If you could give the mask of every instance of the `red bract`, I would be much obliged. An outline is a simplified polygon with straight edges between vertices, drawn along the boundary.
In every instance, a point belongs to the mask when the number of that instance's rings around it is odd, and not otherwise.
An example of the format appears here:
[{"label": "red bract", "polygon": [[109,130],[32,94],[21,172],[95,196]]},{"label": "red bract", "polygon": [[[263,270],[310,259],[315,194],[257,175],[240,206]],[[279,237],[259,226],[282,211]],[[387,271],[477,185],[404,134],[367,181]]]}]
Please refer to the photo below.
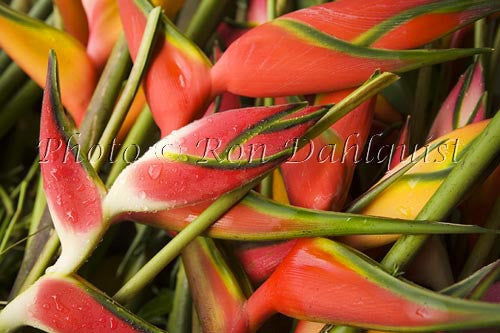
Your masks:
[{"label": "red bract", "polygon": [[[468,226],[433,222],[411,221],[388,218],[333,212],[310,210],[277,203],[251,191],[241,202],[232,208],[211,227],[207,231],[208,237],[224,239],[248,241],[262,241],[285,240],[304,237],[342,235],[349,234],[385,234],[394,232],[403,233],[478,233],[485,232],[484,229]],[[141,212],[131,212],[122,217],[157,226],[167,230],[180,231],[196,218],[209,206],[212,201],[208,201],[200,204],[160,211],[152,210]]]},{"label": "red bract", "polygon": [[53,219],[54,225],[60,237],[63,249],[61,257],[54,267],[57,271],[72,272],[81,261],[93,248],[93,243],[100,238],[102,229],[102,216],[101,209],[102,199],[106,191],[98,176],[85,158],[80,154],[79,147],[76,140],[78,137],[73,126],[66,117],[60,101],[56,58],[54,53],[50,53],[47,79],[42,108],[40,138],[40,160],[41,170],[47,202]]},{"label": "red bract", "polygon": [[[255,28],[233,43],[212,70],[212,90],[214,95],[226,90],[237,94],[257,97],[305,94],[329,91],[356,86],[363,82],[377,69],[384,71],[405,71],[429,64],[451,60],[472,54],[479,50],[405,51],[388,51],[392,44],[401,41],[394,37],[401,34],[400,29],[404,30],[404,38],[423,35],[422,42],[402,43],[391,48],[410,48],[430,41],[474,19],[488,14],[498,8],[499,4],[488,1],[432,2],[432,10],[446,16],[450,23],[433,26],[430,32],[422,35],[415,21],[427,22],[434,19],[434,14],[428,14],[429,8],[421,5],[430,1],[405,2],[403,6],[397,2],[380,1],[372,1],[371,6],[362,1],[334,2],[297,11]],[[348,17],[347,21],[334,19],[343,14]],[[381,16],[372,6],[383,8]],[[391,37],[395,41],[390,43],[381,43]],[[349,36],[337,31],[352,31]],[[349,41],[355,37],[360,37],[361,41]],[[367,24],[360,24],[360,28],[352,28],[363,22],[371,22]],[[402,12],[404,6],[412,8]],[[455,16],[463,17],[456,21]]]},{"label": "red bract", "polygon": [[117,5],[115,0],[81,0],[86,13],[88,21],[89,33],[89,37],[87,45],[87,52],[98,69],[102,69],[104,66],[122,29]]},{"label": "red bract", "polygon": [[[337,122],[327,131],[300,150],[291,160],[282,165],[281,169],[289,198],[291,204],[307,208],[325,210],[341,210],[344,205],[352,179],[355,165],[360,159],[371,125],[374,107],[374,99],[364,103]],[[338,103],[354,90],[346,90],[324,95],[319,95],[316,100],[316,104]]]},{"label": "red bract", "polygon": [[455,129],[460,128],[468,124],[478,122],[485,119],[485,102],[484,97],[485,93],[484,86],[483,69],[480,61],[476,61],[474,65],[468,68],[466,72],[461,76],[458,82],[450,93],[441,107],[429,133],[428,138],[432,139],[448,133]]},{"label": "red bract", "polygon": [[115,216],[121,213],[169,209],[198,203],[216,198],[225,193],[248,183],[285,160],[293,153],[295,140],[301,137],[309,127],[327,111],[326,107],[307,107],[303,104],[262,107],[234,110],[215,114],[192,123],[160,141],[139,160],[124,170],[117,179],[105,200],[109,216]]},{"label": "red bract", "polygon": [[[166,17],[162,14],[161,26],[163,31],[157,39],[156,47],[144,80],[145,92],[156,122],[162,131],[162,137],[168,134],[173,130],[182,127],[203,114],[204,108],[208,105],[211,85],[209,76],[210,62],[203,53],[188,39],[182,35]],[[119,0],[119,9],[131,55],[135,60],[146,23],[146,18],[152,7],[147,0]]]},{"label": "red bract", "polygon": [[389,330],[436,331],[435,330],[498,325],[500,321],[498,305],[465,301],[437,294],[403,282],[387,273],[367,257],[333,241],[322,239],[299,240],[294,248],[270,278],[249,298],[246,308],[249,318],[250,328],[254,330],[267,318],[275,312],[280,312],[291,317],[338,324],[346,324],[366,328]]},{"label": "red bract", "polygon": [[366,0],[352,0],[345,2],[335,2],[313,7],[294,13],[292,17],[304,22],[337,38],[361,45],[370,45],[377,48],[396,49],[408,49],[421,46],[468,23],[473,21],[479,17],[487,15],[498,9],[498,4],[491,1],[478,1],[462,0],[458,1],[420,0],[400,1]]},{"label": "red bract", "polygon": [[132,314],[92,286],[79,278],[68,276],[51,275],[44,277],[13,301],[4,309],[0,313],[0,332],[10,332],[21,326],[28,325],[48,332],[61,333],[73,333],[118,332],[122,333],[135,332],[152,332],[159,333],[164,331],[158,329]]},{"label": "red bract", "polygon": [[410,146],[410,116],[408,116],[400,132],[399,138],[398,142],[391,159],[389,168],[392,169],[396,167],[400,163],[409,156]]}]

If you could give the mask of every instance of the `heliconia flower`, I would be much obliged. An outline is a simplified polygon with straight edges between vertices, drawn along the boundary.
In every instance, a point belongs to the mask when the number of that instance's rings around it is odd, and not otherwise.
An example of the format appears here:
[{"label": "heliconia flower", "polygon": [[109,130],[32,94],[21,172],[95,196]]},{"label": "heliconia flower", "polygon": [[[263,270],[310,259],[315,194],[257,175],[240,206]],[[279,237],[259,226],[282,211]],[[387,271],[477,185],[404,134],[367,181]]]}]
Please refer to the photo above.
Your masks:
[{"label": "heliconia flower", "polygon": [[[142,222],[157,225],[167,230],[180,231],[219,196],[255,180],[291,156],[296,147],[293,143],[330,107],[309,107],[302,103],[269,107],[248,108],[218,113],[195,122],[163,139],[141,158],[123,171],[107,195],[103,185],[85,158],[72,143],[73,128],[64,116],[58,89],[55,56],[50,54],[48,81],[43,104],[40,142],[40,158],[45,191],[49,208],[62,245],[62,254],[50,271],[62,273],[74,272],[94,249],[111,221],[117,222],[124,218],[137,219]],[[420,221],[406,221],[349,214],[321,212],[283,205],[249,194],[241,203],[234,207],[208,231],[209,236],[237,240],[285,240],[303,237],[362,234],[411,233],[481,233],[486,231],[480,227]]]},{"label": "heliconia flower", "polygon": [[455,129],[460,128],[470,123],[477,122],[485,119],[485,97],[484,80],[482,66],[480,60],[473,63],[461,77],[441,107],[435,119],[428,136],[431,139],[441,136]]},{"label": "heliconia flower", "polygon": [[400,132],[399,139],[396,148],[394,149],[394,153],[392,158],[390,162],[389,169],[393,169],[405,159],[408,157],[410,148],[410,116],[408,116]]},{"label": "heliconia flower", "polygon": [[72,272],[93,249],[97,241],[101,238],[103,230],[102,203],[106,190],[95,171],[80,151],[76,140],[78,137],[72,124],[66,117],[60,101],[56,55],[51,51],[49,58],[46,87],[43,98],[40,133],[40,162],[42,178],[48,206],[57,232],[61,241],[62,253],[53,269],[62,272]]},{"label": "heliconia flower", "polygon": [[58,9],[61,15],[63,22],[65,30],[77,39],[83,45],[87,45],[89,35],[89,31],[88,27],[86,14],[82,4],[81,0],[66,1],[62,0],[53,0]]},{"label": "heliconia flower", "polygon": [[67,33],[56,29],[44,23],[12,10],[4,4],[0,2],[0,46],[36,83],[43,87],[45,83],[47,55],[50,49],[54,49],[58,53],[60,61],[61,83],[63,92],[62,97],[63,103],[74,119],[77,125],[80,124],[96,85],[96,73],[93,63],[87,55],[83,46],[75,39]]},{"label": "heliconia flower", "polygon": [[[211,86],[209,72],[211,64],[202,51],[197,48],[191,41],[182,35],[166,17],[162,14],[161,27],[161,32],[147,72],[144,79],[144,87],[148,102],[156,122],[164,136],[201,116],[209,102]],[[135,59],[146,23],[147,15],[153,7],[147,0],[118,0],[119,9],[131,55]]]},{"label": "heliconia flower", "polygon": [[125,169],[117,179],[106,198],[105,203],[109,216],[115,216],[122,213],[172,209],[181,206],[192,205],[213,199],[229,191],[251,182],[291,156],[295,148],[294,141],[302,136],[308,128],[327,111],[329,107],[308,107],[303,103],[270,107],[259,107],[234,110],[215,114],[192,123],[164,138],[154,146],[140,159]]},{"label": "heliconia flower", "polygon": [[[429,64],[443,62],[474,54],[485,50],[437,50],[393,51],[398,49],[411,48],[428,42],[473,20],[499,9],[500,4],[489,1],[424,1],[398,3],[374,0],[368,4],[364,1],[332,2],[290,13],[253,29],[232,44],[212,70],[212,96],[226,90],[241,95],[256,97],[297,95],[331,91],[353,87],[363,82],[377,69],[383,71],[402,72]],[[436,16],[445,23],[430,25],[423,34],[421,25],[434,21]],[[419,43],[402,41],[419,37],[413,36],[424,36]],[[381,14],[373,8],[381,8]]]},{"label": "heliconia flower", "polygon": [[[465,149],[472,140],[477,137],[490,121],[478,122],[449,133],[435,140],[432,144],[448,139],[443,145],[428,153],[426,158],[418,162],[405,176],[397,180],[362,210],[360,214],[408,219],[414,219],[441,184],[456,163],[463,154]],[[372,236],[359,236],[343,237],[342,241],[350,245],[361,249],[375,247],[390,243],[400,237],[396,235]],[[384,177],[388,177],[408,163],[414,155],[419,155],[427,151],[425,146],[415,153],[412,151],[410,156]]]},{"label": "heliconia flower", "polygon": [[183,250],[182,258],[184,266],[189,283],[191,292],[203,332],[213,332],[224,333],[247,332],[243,306],[246,299],[236,279],[224,258],[211,239],[199,237]]},{"label": "heliconia flower", "polygon": [[62,333],[72,333],[76,331],[80,333],[105,332],[142,332],[159,333],[164,332],[134,315],[98,290],[79,277],[55,275],[45,275],[32,286],[8,304],[0,313],[0,332],[13,332],[21,326],[31,326],[47,332]]},{"label": "heliconia flower", "polygon": [[[87,46],[87,52],[94,62],[97,68],[102,69],[105,64],[122,29],[122,26],[116,0],[82,0],[83,5],[88,18],[89,34],[89,38]],[[185,0],[155,0],[151,3],[156,6],[161,6],[164,10],[167,16],[173,18],[182,6]]]},{"label": "heliconia flower", "polygon": [[[325,210],[341,210],[344,205],[352,179],[355,165],[361,158],[362,151],[370,130],[374,107],[374,99],[364,103],[334,124],[331,128],[295,154],[293,158],[281,166],[281,170],[291,205],[314,209]],[[354,90],[346,90],[317,96],[315,104],[338,103]]]},{"label": "heliconia flower", "polygon": [[250,329],[255,330],[274,313],[279,312],[290,317],[336,324],[344,324],[368,329],[426,331],[446,330],[496,326],[500,324],[500,306],[487,303],[467,301],[435,293],[405,282],[389,274],[371,259],[340,244],[324,238],[299,240],[294,248],[268,280],[250,297],[246,305]]}]

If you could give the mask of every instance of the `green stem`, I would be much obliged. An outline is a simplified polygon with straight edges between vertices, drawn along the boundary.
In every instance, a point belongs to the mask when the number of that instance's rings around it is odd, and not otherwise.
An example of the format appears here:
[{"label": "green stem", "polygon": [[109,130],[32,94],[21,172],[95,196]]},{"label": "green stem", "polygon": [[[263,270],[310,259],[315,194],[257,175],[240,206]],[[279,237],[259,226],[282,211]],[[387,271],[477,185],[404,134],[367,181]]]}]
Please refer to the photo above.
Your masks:
[{"label": "green stem", "polygon": [[500,266],[499,266],[495,269],[482,280],[481,281],[472,292],[469,297],[470,299],[475,300],[480,300],[488,290],[491,285],[497,281],[498,277],[500,277]]},{"label": "green stem", "polygon": [[267,13],[268,19],[269,21],[274,20],[277,16],[277,1],[275,0],[267,0]]},{"label": "green stem", "polygon": [[15,187],[12,191],[10,195],[11,199],[17,196],[20,192],[22,185],[23,182],[29,183],[33,180],[34,176],[38,173],[39,169],[39,159],[38,156],[32,164],[26,175],[20,184]]},{"label": "green stem", "polygon": [[14,0],[10,3],[10,7],[15,10],[17,11],[24,12],[24,13],[28,12],[33,5],[33,2],[38,2],[35,0]]},{"label": "green stem", "polygon": [[11,129],[18,119],[22,117],[33,108],[36,103],[42,98],[42,91],[34,81],[30,80],[25,83],[25,84],[20,90],[9,102],[5,107],[0,110],[0,139]]},{"label": "green stem", "polygon": [[110,116],[118,96],[121,90],[123,82],[129,72],[131,66],[131,62],[127,44],[123,32],[117,40],[97,85],[84,117],[83,121],[80,127],[81,136],[80,138],[81,150],[86,154],[89,148],[96,144],[99,139]]},{"label": "green stem", "polygon": [[[490,234],[484,234],[479,237],[471,252],[470,253],[468,258],[460,275],[461,279],[465,278],[472,274],[476,270],[483,266],[498,236],[497,234],[492,233]],[[496,202],[490,215],[484,227],[494,230],[500,229],[500,198],[497,198]]]},{"label": "green stem", "polygon": [[[487,19],[483,18],[474,22],[474,47],[478,48],[485,47],[486,45],[486,41],[487,29],[486,20]],[[488,55],[476,55],[477,58],[479,58],[485,70],[485,74],[489,72],[486,70],[487,66],[486,57]]]},{"label": "green stem", "polygon": [[[491,162],[500,150],[500,113],[497,114],[483,131],[469,146],[465,155],[452,170],[441,185],[416,217],[417,220],[442,220],[472,186],[476,180]],[[382,264],[391,274],[398,275],[411,260],[428,238],[424,235],[409,235],[405,236],[401,236],[383,260]]]},{"label": "green stem", "polygon": [[[272,198],[273,190],[273,173],[269,173],[269,175],[264,178],[260,184],[261,194],[269,198]],[[270,106],[274,105],[274,98],[264,98],[263,101],[263,105],[266,106]],[[269,10],[270,3],[274,3],[274,8],[271,4],[271,8],[272,6],[276,11],[275,2],[273,1],[268,1],[268,12],[270,9]]]},{"label": "green stem", "polygon": [[[12,215],[14,212],[14,207],[12,201],[10,197],[2,186],[0,184],[0,201],[2,201],[2,203],[6,211],[7,215]],[[0,234],[1,236],[1,232]]]},{"label": "green stem", "polygon": [[268,174],[262,181],[260,185],[260,189],[261,189],[260,193],[266,197],[268,198],[272,198],[273,194],[273,174],[271,173]]},{"label": "green stem", "polygon": [[487,82],[488,92],[487,115],[492,116],[494,111],[493,106],[493,101],[495,94],[494,88],[497,87],[498,79],[498,75],[495,74],[499,71],[500,57],[500,27],[499,25],[495,34],[494,42],[493,46],[494,50],[491,56],[490,67],[490,72],[489,77]]},{"label": "green stem", "polygon": [[181,260],[176,279],[176,284],[172,310],[169,315],[167,326],[168,332],[173,333],[186,333],[191,332],[191,318],[192,302],[190,290],[183,264]]},{"label": "green stem", "polygon": [[110,149],[110,144],[117,134],[126,116],[136,94],[138,90],[151,54],[161,14],[161,7],[157,7],[148,14],[148,19],[138,52],[128,80],[124,89],[113,111],[110,119],[99,141],[99,145],[103,151],[94,150],[91,161],[97,172],[102,165],[103,161],[105,161]]},{"label": "green stem", "polygon": [[15,212],[7,228],[0,244],[0,257],[1,257],[9,239],[15,225],[19,219],[24,205],[25,197],[26,192],[28,183],[23,181],[21,185],[17,207]]},{"label": "green stem", "polygon": [[4,51],[0,51],[0,72],[3,72],[9,65],[12,61]]},{"label": "green stem", "polygon": [[16,295],[21,293],[31,286],[35,282],[37,281],[39,277],[43,275],[47,267],[50,263],[53,257],[59,248],[59,244],[60,244],[58,236],[54,229],[50,236],[50,237],[45,244],[36,261],[23,282],[19,288],[16,292]]},{"label": "green stem", "polygon": [[[148,107],[145,107],[132,127],[124,142],[123,143],[115,161],[114,162],[106,182],[106,186],[109,188],[114,182],[123,169],[135,159],[137,155],[135,149],[143,149],[142,144],[148,141],[152,133],[155,133],[157,128],[151,113]],[[132,157],[128,155],[133,154]]]},{"label": "green stem", "polygon": [[352,110],[391,84],[399,79],[399,76],[388,72],[375,76],[335,105],[312,127],[308,131],[303,137],[304,144],[307,144],[309,140],[311,140],[325,131],[334,123],[339,120]]},{"label": "green stem", "polygon": [[0,105],[2,105],[21,87],[28,77],[24,72],[16,63],[12,62],[7,67],[0,77]]},{"label": "green stem", "polygon": [[414,100],[414,104],[411,115],[412,120],[410,125],[411,141],[410,146],[422,143],[425,139],[427,132],[427,126],[426,126],[429,103],[430,92],[430,88],[432,77],[432,66],[427,66],[422,68],[418,71],[418,75],[416,91]]},{"label": "green stem", "polygon": [[120,303],[125,303],[129,301],[141,290],[148,284],[174,259],[179,255],[182,249],[202,233],[221,217],[224,213],[245,196],[249,190],[255,186],[256,182],[254,181],[238,189],[223,195],[215,201],[206,209],[193,221],[179,233],[142,268],[115,294],[114,299]]},{"label": "green stem", "polygon": [[191,20],[185,32],[186,36],[188,37],[199,46],[204,46],[212,34],[220,20],[228,0],[202,0],[199,6]]}]

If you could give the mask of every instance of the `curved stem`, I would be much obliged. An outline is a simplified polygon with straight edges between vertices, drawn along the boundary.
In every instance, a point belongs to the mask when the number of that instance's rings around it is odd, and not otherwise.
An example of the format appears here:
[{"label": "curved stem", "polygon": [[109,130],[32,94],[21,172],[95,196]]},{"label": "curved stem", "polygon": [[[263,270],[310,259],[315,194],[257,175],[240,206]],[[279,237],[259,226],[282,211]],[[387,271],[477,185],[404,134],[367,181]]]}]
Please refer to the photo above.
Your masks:
[{"label": "curved stem", "polygon": [[50,236],[50,237],[45,244],[35,263],[29,272],[22,284],[13,296],[21,293],[30,287],[34,283],[44,274],[45,270],[50,263],[53,257],[59,248],[59,244],[60,244],[58,236],[54,229]]}]

